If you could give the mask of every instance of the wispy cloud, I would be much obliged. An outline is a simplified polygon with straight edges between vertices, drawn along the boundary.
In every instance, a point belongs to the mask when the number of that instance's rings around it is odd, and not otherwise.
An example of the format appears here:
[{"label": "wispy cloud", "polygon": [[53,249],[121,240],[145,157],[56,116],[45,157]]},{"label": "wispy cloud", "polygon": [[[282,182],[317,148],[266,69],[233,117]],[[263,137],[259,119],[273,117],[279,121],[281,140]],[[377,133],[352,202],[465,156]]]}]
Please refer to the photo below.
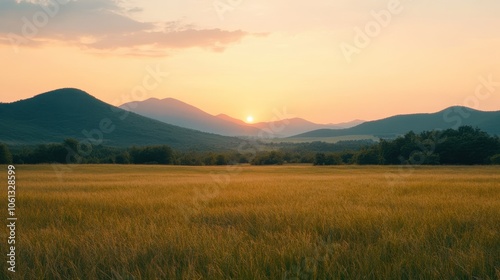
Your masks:
[{"label": "wispy cloud", "polygon": [[77,45],[83,48],[98,51],[121,50],[126,53],[137,55],[166,55],[170,51],[175,49],[196,48],[196,47],[218,52],[222,51],[228,46],[238,42],[248,36],[260,35],[239,30],[205,29],[177,21],[161,22],[142,22],[130,17],[130,14],[141,12],[141,7],[122,7],[118,1],[108,0],[55,0],[31,1],[1,0],[0,5],[0,44],[12,44],[17,46],[41,46],[54,42]]}]

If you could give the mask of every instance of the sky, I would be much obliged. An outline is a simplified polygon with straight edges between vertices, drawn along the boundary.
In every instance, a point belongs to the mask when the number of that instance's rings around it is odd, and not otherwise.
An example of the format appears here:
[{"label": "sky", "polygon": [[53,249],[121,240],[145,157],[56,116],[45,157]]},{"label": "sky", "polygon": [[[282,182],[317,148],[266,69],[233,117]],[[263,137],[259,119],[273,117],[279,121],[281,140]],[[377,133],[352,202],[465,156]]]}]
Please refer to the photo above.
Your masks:
[{"label": "sky", "polygon": [[287,0],[60,0],[1,0],[0,5],[0,59],[3,69],[0,81],[0,102],[12,102],[52,90],[66,87],[79,88],[101,100],[114,105],[151,98],[175,98],[214,114],[224,113],[240,119],[253,116],[256,121],[268,121],[285,112],[287,116],[301,117],[318,123],[338,123],[356,119],[373,120],[399,114],[427,112],[436,112],[453,105],[461,105],[487,111],[500,110],[500,0],[469,1],[461,0],[321,0],[309,1]]}]

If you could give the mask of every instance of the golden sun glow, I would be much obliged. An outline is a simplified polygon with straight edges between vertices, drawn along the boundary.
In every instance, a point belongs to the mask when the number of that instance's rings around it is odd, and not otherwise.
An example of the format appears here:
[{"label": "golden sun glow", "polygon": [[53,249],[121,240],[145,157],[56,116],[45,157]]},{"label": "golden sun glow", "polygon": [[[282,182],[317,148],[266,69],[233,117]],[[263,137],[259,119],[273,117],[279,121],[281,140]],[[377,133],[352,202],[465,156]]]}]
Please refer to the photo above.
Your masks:
[{"label": "golden sun glow", "polygon": [[249,115],[248,117],[247,115],[246,122],[249,123],[253,123],[254,121],[254,120],[253,116]]}]

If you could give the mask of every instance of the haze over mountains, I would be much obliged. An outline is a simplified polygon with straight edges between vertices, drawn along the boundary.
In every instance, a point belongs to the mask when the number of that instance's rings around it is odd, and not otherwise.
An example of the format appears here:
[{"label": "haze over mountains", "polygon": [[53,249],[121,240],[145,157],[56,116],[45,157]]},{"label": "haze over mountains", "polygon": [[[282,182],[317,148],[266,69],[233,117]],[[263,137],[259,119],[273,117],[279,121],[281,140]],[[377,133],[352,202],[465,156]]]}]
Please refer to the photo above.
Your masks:
[{"label": "haze over mountains", "polygon": [[144,101],[126,103],[120,106],[120,108],[154,119],[171,124],[197,130],[229,136],[244,136],[257,137],[261,131],[271,131],[274,137],[286,137],[314,130],[327,128],[332,129],[348,128],[362,123],[364,121],[356,120],[351,122],[339,124],[318,124],[299,118],[292,118],[280,120],[279,124],[271,122],[247,123],[224,114],[212,115],[196,107],[173,98],[159,99],[155,98],[151,98]]},{"label": "haze over mountains", "polygon": [[259,129],[239,124],[220,118],[211,115],[193,106],[178,100],[170,98],[162,99],[151,98],[141,102],[132,102],[121,105],[120,108],[136,113],[143,116],[167,123],[196,130],[224,135],[238,136],[251,135],[257,136]]},{"label": "haze over mountains", "polygon": [[[235,149],[242,143],[241,139],[181,127],[156,120],[124,110],[103,102],[83,91],[76,89],[67,88],[44,93],[28,99],[6,104],[0,102],[0,141],[9,145],[33,145],[47,143],[59,143],[68,138],[75,138],[79,140],[89,140],[91,144],[123,147],[165,144],[180,150],[222,150]],[[394,116],[380,120],[365,122],[354,127],[343,129],[319,129],[297,135],[293,138],[312,138],[319,138],[356,135],[366,135],[389,138],[404,134],[410,131],[419,132],[426,130],[446,129],[466,125],[477,127],[492,135],[500,135],[500,111],[485,112],[463,107],[451,107],[440,112],[428,114],[415,114]],[[258,123],[250,125],[226,115],[213,116],[194,107],[173,99],[149,99],[131,109],[150,109],[149,115],[165,118],[169,113],[171,118],[164,121],[174,122],[180,125],[205,125],[204,129],[210,128],[226,133],[249,135],[257,136],[260,130],[269,127],[270,123]],[[284,132],[289,133],[310,127],[321,126],[301,119],[290,119],[283,122],[284,127],[293,127]]]}]

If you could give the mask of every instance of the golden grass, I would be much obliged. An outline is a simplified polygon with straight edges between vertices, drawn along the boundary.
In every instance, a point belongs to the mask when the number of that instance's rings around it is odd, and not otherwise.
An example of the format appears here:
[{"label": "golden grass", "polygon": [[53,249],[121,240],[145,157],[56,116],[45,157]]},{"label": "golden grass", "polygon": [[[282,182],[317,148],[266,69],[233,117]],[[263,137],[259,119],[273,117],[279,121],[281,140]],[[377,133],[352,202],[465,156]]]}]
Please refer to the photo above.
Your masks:
[{"label": "golden grass", "polygon": [[[500,279],[500,167],[420,167],[400,173],[399,167],[361,167],[357,166],[323,167],[298,166],[226,168],[220,167],[129,166],[101,165],[76,166],[59,181],[51,166],[17,166],[18,265],[14,279]],[[6,245],[7,230],[3,230],[0,237]],[[2,278],[10,276],[3,268]]]}]

